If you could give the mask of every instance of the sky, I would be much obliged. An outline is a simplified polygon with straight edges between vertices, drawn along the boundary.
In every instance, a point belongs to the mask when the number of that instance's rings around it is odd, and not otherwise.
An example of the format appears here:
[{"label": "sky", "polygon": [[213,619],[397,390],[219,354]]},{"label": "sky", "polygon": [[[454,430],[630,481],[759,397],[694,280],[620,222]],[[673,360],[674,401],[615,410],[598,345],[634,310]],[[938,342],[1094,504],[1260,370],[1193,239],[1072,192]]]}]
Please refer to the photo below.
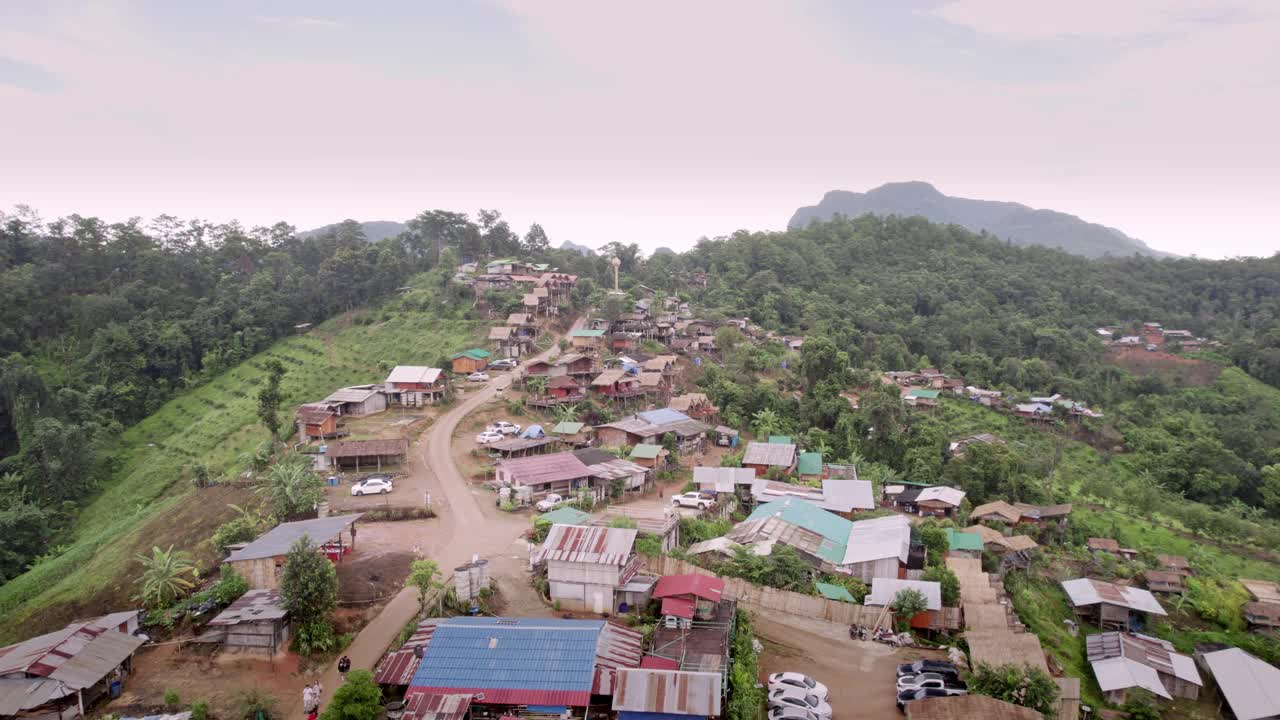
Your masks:
[{"label": "sky", "polygon": [[256,225],[286,221],[303,230],[343,219],[404,220],[424,210],[498,208],[516,229],[538,221],[552,238],[597,247],[611,241],[684,249],[703,236],[783,228],[793,211],[833,189],[864,191],[889,181],[926,180],[949,195],[1023,202],[1114,226],[1160,250],[1207,258],[1280,252],[1280,5],[1276,0],[708,0],[636,3],[545,0],[163,2],[8,0],[0,5],[0,210],[28,204],[47,219],[73,213],[115,220],[164,214]]}]

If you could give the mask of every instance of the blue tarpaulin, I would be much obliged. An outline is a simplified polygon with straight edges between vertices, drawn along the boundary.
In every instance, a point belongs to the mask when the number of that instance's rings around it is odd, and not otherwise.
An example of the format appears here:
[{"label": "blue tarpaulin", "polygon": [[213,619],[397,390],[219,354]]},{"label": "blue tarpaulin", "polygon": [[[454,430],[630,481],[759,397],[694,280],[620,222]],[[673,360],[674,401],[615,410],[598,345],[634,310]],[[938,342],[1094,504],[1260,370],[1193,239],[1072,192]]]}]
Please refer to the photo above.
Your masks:
[{"label": "blue tarpaulin", "polygon": [[531,712],[550,714],[564,714],[567,710],[566,706],[560,705],[528,705],[527,708]]}]

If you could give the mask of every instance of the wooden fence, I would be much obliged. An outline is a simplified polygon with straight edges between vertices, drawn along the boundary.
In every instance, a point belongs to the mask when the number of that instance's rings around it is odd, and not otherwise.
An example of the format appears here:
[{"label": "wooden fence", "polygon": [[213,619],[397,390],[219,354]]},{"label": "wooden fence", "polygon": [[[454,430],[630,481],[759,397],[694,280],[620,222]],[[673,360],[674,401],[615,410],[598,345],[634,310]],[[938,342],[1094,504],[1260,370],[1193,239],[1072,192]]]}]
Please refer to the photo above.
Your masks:
[{"label": "wooden fence", "polygon": [[[725,582],[724,597],[754,608],[775,611],[847,625],[874,625],[881,615],[881,609],[773,588],[758,586],[740,578],[722,577],[710,571],[679,559],[666,556],[646,557],[648,571],[661,575],[696,574],[722,578]],[[891,626],[893,619],[890,613],[881,623]]]}]

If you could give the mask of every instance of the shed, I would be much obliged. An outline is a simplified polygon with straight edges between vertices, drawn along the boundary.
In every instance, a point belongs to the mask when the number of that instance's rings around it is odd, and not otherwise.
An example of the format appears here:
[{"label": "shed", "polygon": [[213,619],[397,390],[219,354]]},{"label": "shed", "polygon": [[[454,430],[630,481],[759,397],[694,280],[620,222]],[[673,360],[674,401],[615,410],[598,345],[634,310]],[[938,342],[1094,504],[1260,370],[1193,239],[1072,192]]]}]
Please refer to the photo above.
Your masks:
[{"label": "shed", "polygon": [[743,457],[742,466],[752,468],[758,476],[762,476],[771,468],[775,467],[779,468],[785,473],[790,473],[796,462],[796,446],[790,443],[749,441]]},{"label": "shed", "polygon": [[944,486],[923,487],[915,499],[914,504],[918,513],[923,516],[942,517],[952,517],[961,504],[965,496],[965,492],[956,488]]},{"label": "shed", "polygon": [[1229,648],[1206,653],[1202,657],[1204,665],[1213,678],[1223,699],[1228,705],[1236,720],[1272,720],[1280,717],[1280,670],[1239,648]]},{"label": "shed", "polygon": [[934,615],[942,611],[941,585],[937,582],[891,578],[873,578],[870,591],[864,600],[864,605],[871,607],[891,607],[898,594],[906,590],[918,591],[925,599],[927,604],[927,610],[909,618],[909,624],[914,628],[927,629],[934,623]]},{"label": "shed", "polygon": [[700,672],[643,668],[619,670],[611,707],[618,713],[618,720],[690,720],[695,719],[721,716],[722,674],[717,672]]},{"label": "shed", "polygon": [[408,441],[402,438],[392,439],[354,440],[336,441],[328,444],[325,451],[326,456],[332,465],[339,468],[352,467],[358,472],[363,468],[367,470],[374,468],[381,470],[384,465],[399,465],[408,451]]},{"label": "shed", "polygon": [[1129,689],[1142,688],[1164,699],[1182,698],[1197,699],[1202,683],[1193,658],[1175,652],[1172,644],[1154,637],[1133,633],[1108,632],[1087,636],[1086,641],[1087,659],[1091,664],[1100,688],[1109,702],[1123,704]]},{"label": "shed", "polygon": [[904,709],[908,720],[1043,720],[1043,715],[1036,711],[983,695],[970,694],[968,695],[924,698],[907,703]]},{"label": "shed", "polygon": [[271,655],[287,646],[289,635],[289,624],[281,595],[278,589],[251,589],[209,622],[207,626],[221,632],[223,646],[230,648],[265,651]]},{"label": "shed", "polygon": [[1090,578],[1079,578],[1061,582],[1077,615],[1083,620],[1094,622],[1103,627],[1114,626],[1126,629],[1133,623],[1141,619],[1141,615],[1150,614],[1163,616],[1167,614],[1156,598],[1147,590],[1115,584]]},{"label": "shed", "polygon": [[386,411],[387,405],[387,398],[375,385],[364,385],[339,389],[324,399],[321,404],[327,405],[333,409],[341,416],[361,417]]},{"label": "shed", "polygon": [[845,551],[840,563],[842,570],[867,582],[871,582],[876,578],[897,578],[906,564],[910,553],[911,523],[904,515],[895,515],[886,517],[855,521],[850,524]]},{"label": "shed", "polygon": [[572,507],[566,505],[536,517],[535,520],[540,520],[548,522],[554,525],[586,525],[590,520],[590,515],[587,513]]},{"label": "shed", "polygon": [[668,453],[661,445],[639,444],[634,446],[632,451],[629,456],[632,461],[641,466],[652,469],[656,468],[661,464],[663,456]]},{"label": "shed", "polygon": [[468,374],[484,370],[487,366],[492,353],[480,348],[472,348],[449,356],[452,372],[460,374]]},{"label": "shed", "polygon": [[652,598],[662,600],[661,614],[686,620],[710,620],[715,616],[716,608],[723,598],[725,583],[723,579],[713,576],[697,574],[669,575],[660,577],[652,594]]},{"label": "shed", "polygon": [[[333,542],[344,548],[342,533],[353,525],[362,514],[356,513],[279,524],[246,546],[231,552],[226,561],[236,572],[246,579],[251,588],[268,589],[277,589],[287,554],[294,542],[308,536],[318,548]],[[354,531],[351,537],[351,545],[354,545]]]},{"label": "shed", "polygon": [[1149,570],[1144,572],[1144,579],[1149,590],[1154,593],[1182,594],[1184,591],[1183,576],[1174,572]]},{"label": "shed", "polygon": [[302,404],[295,413],[300,438],[304,441],[309,441],[314,438],[321,439],[337,435],[337,424],[338,412],[332,407],[323,403]]},{"label": "shed", "polygon": [[605,331],[600,329],[578,329],[569,332],[571,346],[575,349],[591,350],[599,348],[603,341]]},{"label": "shed", "polygon": [[554,525],[534,559],[535,563],[546,563],[550,598],[568,610],[602,613],[617,607],[616,592],[638,572],[641,563],[632,551],[638,530],[630,528],[591,527],[564,525]]},{"label": "shed", "polygon": [[950,553],[965,557],[980,557],[983,550],[984,543],[981,535],[976,533],[961,532],[951,528],[945,528]]}]

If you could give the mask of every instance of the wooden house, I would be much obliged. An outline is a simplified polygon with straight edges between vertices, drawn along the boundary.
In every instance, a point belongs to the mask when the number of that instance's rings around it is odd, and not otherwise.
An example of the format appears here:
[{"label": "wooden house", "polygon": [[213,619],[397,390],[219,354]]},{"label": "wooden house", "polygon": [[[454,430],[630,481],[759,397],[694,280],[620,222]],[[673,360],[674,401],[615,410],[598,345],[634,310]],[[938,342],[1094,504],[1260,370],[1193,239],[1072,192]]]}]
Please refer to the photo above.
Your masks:
[{"label": "wooden house", "polygon": [[601,348],[604,341],[605,331],[600,329],[580,329],[570,331],[570,339],[571,347],[577,350],[586,352],[597,351]]},{"label": "wooden house", "polygon": [[1087,636],[1086,641],[1086,653],[1104,697],[1109,702],[1119,705],[1126,701],[1128,691],[1140,688],[1166,700],[1183,699],[1196,700],[1203,684],[1194,660],[1190,657],[1176,652],[1172,644],[1160,639],[1142,634],[1121,632],[1108,632]]},{"label": "wooden house", "polygon": [[921,489],[914,502],[917,513],[922,516],[945,518],[953,517],[958,510],[965,496],[964,491],[955,488],[943,486],[932,486]]},{"label": "wooden house", "polygon": [[1087,543],[1088,550],[1095,555],[1102,554],[1107,554],[1116,557],[1131,560],[1137,556],[1137,551],[1132,549],[1123,548],[1119,545],[1118,541],[1112,538],[1088,538]]},{"label": "wooden house", "polygon": [[1144,579],[1148,589],[1153,593],[1161,593],[1181,595],[1184,591],[1183,576],[1176,573],[1153,570],[1149,570],[1144,573]]},{"label": "wooden house", "polygon": [[532,341],[528,338],[517,334],[517,329],[510,326],[495,326],[490,328],[488,336],[489,341],[493,342],[500,357],[509,358],[519,358],[528,352],[532,345]]},{"label": "wooden house", "polygon": [[999,522],[1008,525],[1018,524],[1022,516],[1021,510],[1002,500],[998,500],[974,507],[970,513],[969,520],[976,523]]},{"label": "wooden house", "polygon": [[576,353],[566,353],[555,360],[550,371],[552,375],[567,375],[576,379],[580,385],[586,385],[597,373],[596,360],[592,356]]},{"label": "wooden house", "polygon": [[344,388],[336,391],[321,402],[337,412],[339,416],[362,417],[382,412],[387,409],[387,397],[375,385],[364,385]]},{"label": "wooden house", "polygon": [[202,636],[201,640],[210,635],[228,649],[239,649],[273,654],[287,649],[289,640],[289,627],[288,618],[279,589],[251,589],[234,602],[207,624],[212,632]]},{"label": "wooden house", "polygon": [[637,530],[633,528],[588,527],[567,525],[553,525],[534,560],[535,564],[545,564],[551,600],[565,610],[600,613],[611,612],[617,607],[616,594],[636,573],[642,564],[633,551]]},{"label": "wooden house", "polygon": [[332,466],[339,469],[352,468],[356,471],[376,469],[380,470],[385,466],[401,464],[408,451],[408,441],[401,438],[394,439],[350,440],[330,442],[326,447],[326,458]]},{"label": "wooden house", "polygon": [[550,433],[561,442],[574,447],[584,447],[590,444],[593,429],[584,423],[572,421],[561,421],[551,429]]},{"label": "wooden house", "polygon": [[672,409],[683,413],[694,419],[713,424],[718,414],[719,408],[713,404],[704,393],[686,393],[672,398],[668,406]]},{"label": "wooden house", "polygon": [[917,388],[913,388],[902,398],[908,406],[920,409],[931,409],[937,406],[939,402],[940,391],[935,389]]},{"label": "wooden house", "polygon": [[513,488],[520,499],[526,503],[553,493],[569,497],[581,489],[590,487],[592,475],[589,468],[569,451],[550,454],[499,460],[495,468],[495,479],[499,485]]},{"label": "wooden house", "polygon": [[583,388],[579,386],[578,381],[566,374],[552,377],[546,381],[545,390],[542,394],[529,396],[525,400],[526,404],[532,407],[545,408],[580,402],[586,398],[586,394]]},{"label": "wooden house", "polygon": [[592,380],[590,388],[592,392],[604,398],[617,401],[623,401],[642,396],[646,393],[641,386],[638,377],[631,375],[620,369],[612,369],[604,371]]},{"label": "wooden house", "polygon": [[1245,603],[1242,607],[1242,614],[1248,625],[1250,632],[1266,632],[1275,633],[1280,632],[1280,604],[1268,603],[1254,601]]},{"label": "wooden house", "polygon": [[1166,612],[1152,593],[1143,589],[1120,585],[1090,578],[1078,578],[1061,582],[1078,619],[1105,628],[1128,629],[1132,623],[1139,622],[1147,615],[1166,616]]},{"label": "wooden house", "polygon": [[663,465],[668,452],[662,446],[646,444],[635,445],[629,457],[630,461],[636,464],[651,470],[655,470]]},{"label": "wooden house", "polygon": [[1193,574],[1193,572],[1188,559],[1184,556],[1170,555],[1162,554],[1156,556],[1159,562],[1162,570],[1184,576],[1188,576]]},{"label": "wooden house", "polygon": [[675,436],[678,450],[683,453],[695,452],[701,448],[704,442],[708,426],[670,408],[663,408],[633,414],[613,422],[596,426],[596,437],[604,447],[621,447],[625,445],[650,444],[661,444],[664,437],[669,433]]},{"label": "wooden house", "polygon": [[[292,522],[281,523],[250,543],[232,550],[225,562],[249,583],[250,588],[267,589],[278,589],[287,555],[294,542],[305,536],[319,547],[336,546],[337,550],[336,557],[341,558],[348,553],[355,541],[354,523],[362,515],[357,513]],[[344,534],[350,534],[350,544],[346,542]]]},{"label": "wooden house", "polygon": [[758,476],[763,476],[772,468],[778,468],[785,474],[790,474],[794,468],[797,460],[796,445],[789,443],[777,443],[753,441],[748,443],[743,457],[742,466],[752,468]]},{"label": "wooden house", "polygon": [[461,374],[469,374],[485,370],[492,354],[486,350],[478,348],[472,348],[450,356],[451,368],[454,373]]},{"label": "wooden house", "polygon": [[449,379],[442,369],[423,366],[395,366],[384,381],[385,394],[391,403],[409,407],[433,404],[444,400],[449,390]]},{"label": "wooden house", "polygon": [[533,378],[552,378],[554,365],[552,361],[548,360],[534,360],[525,364],[522,371],[522,383],[527,390],[529,385],[528,381]]},{"label": "wooden house", "polygon": [[300,406],[295,414],[300,439],[304,442],[308,442],[314,439],[323,439],[335,436],[338,432],[337,420],[338,412],[324,403],[313,403]]},{"label": "wooden house", "polygon": [[613,332],[609,338],[609,347],[612,353],[621,353],[634,351],[638,348],[641,340],[641,334],[637,332]]}]

